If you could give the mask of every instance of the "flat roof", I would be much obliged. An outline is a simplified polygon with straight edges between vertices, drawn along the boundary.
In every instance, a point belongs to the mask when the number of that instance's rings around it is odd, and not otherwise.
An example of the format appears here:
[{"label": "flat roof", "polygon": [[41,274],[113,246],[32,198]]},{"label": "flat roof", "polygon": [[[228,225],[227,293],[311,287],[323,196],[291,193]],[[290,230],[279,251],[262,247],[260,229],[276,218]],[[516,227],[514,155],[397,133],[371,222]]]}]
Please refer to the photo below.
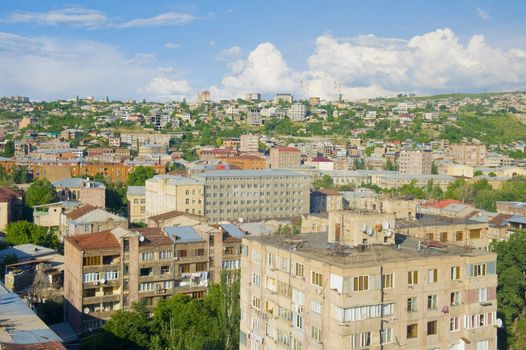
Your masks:
[{"label": "flat roof", "polygon": [[204,240],[201,236],[193,227],[189,226],[177,226],[173,227],[165,227],[163,230],[174,243],[186,243],[204,241]]},{"label": "flat roof", "polygon": [[61,343],[62,339],[45,324],[16,293],[10,293],[4,285],[0,283],[0,343],[17,344],[23,344],[46,343],[55,341]]},{"label": "flat roof", "polygon": [[[250,236],[243,238],[290,252],[292,247],[296,247],[292,253],[310,259],[341,268],[348,268],[356,266],[362,267],[373,266],[379,266],[386,263],[410,260],[427,259],[439,257],[456,256],[465,256],[472,257],[489,255],[494,259],[495,253],[483,251],[463,246],[452,245],[448,245],[441,249],[429,248],[422,245],[419,251],[419,239],[413,237],[397,234],[395,244],[391,245],[371,245],[362,252],[355,248],[336,246],[328,242],[328,232],[321,233],[308,233],[289,236],[274,235],[268,236]],[[286,239],[292,239],[294,243],[288,243]]]},{"label": "flat roof", "polygon": [[283,170],[215,170],[213,171],[209,171],[202,173],[196,174],[193,176],[197,178],[201,177],[205,178],[212,177],[260,177],[285,176],[306,176],[306,175],[291,171]]},{"label": "flat roof", "polygon": [[403,228],[420,227],[442,225],[480,225],[481,222],[469,219],[461,218],[454,218],[442,216],[434,215],[424,215],[419,218],[411,221],[409,220],[396,219],[396,228]]},{"label": "flat roof", "polygon": [[19,245],[0,250],[0,261],[11,255],[15,255],[17,258],[19,260],[38,257],[57,253],[56,250],[45,247],[32,244],[23,244]]}]

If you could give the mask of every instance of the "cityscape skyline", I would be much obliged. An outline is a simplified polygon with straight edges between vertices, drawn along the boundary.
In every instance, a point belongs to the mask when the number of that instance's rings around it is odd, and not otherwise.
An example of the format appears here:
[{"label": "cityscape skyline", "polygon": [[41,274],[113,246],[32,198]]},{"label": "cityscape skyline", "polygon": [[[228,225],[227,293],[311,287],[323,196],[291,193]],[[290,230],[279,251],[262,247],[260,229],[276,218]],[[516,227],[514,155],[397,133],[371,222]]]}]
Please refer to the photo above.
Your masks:
[{"label": "cityscape skyline", "polygon": [[395,4],[380,2],[365,5],[358,2],[333,2],[329,5],[314,1],[298,3],[255,2],[250,5],[235,1],[217,3],[205,2],[194,3],[161,1],[146,5],[135,2],[112,2],[42,3],[31,1],[22,3],[4,3],[0,5],[0,73],[3,78],[0,95],[24,95],[38,101],[92,95],[98,98],[165,100],[195,99],[196,92],[209,89],[212,99],[243,97],[247,92],[257,92],[268,98],[277,93],[289,93],[301,98],[315,96],[335,100],[340,93],[349,99],[391,96],[400,93],[433,94],[440,93],[520,90],[526,88],[526,28],[519,15],[526,5],[518,1],[509,7],[492,1],[437,2],[422,4],[411,0]]}]

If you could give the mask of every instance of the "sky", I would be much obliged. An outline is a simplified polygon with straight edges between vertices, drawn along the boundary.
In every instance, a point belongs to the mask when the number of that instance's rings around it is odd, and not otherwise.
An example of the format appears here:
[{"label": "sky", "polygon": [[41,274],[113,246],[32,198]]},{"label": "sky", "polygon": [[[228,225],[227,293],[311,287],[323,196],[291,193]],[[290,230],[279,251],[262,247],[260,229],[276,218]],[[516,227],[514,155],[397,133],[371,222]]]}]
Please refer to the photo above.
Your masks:
[{"label": "sky", "polygon": [[314,96],[334,100],[339,94],[348,99],[368,98],[406,93],[421,95],[458,92],[526,90],[526,1],[425,0],[372,1],[336,0],[314,1],[235,0],[208,1],[126,0],[56,1],[26,0],[0,2],[0,96],[23,95],[35,100],[49,100],[91,96],[115,100],[142,99],[161,101],[186,99],[192,102],[199,91],[210,90],[212,100],[243,97],[248,92],[257,92],[268,98],[277,93],[292,93],[297,99]]}]

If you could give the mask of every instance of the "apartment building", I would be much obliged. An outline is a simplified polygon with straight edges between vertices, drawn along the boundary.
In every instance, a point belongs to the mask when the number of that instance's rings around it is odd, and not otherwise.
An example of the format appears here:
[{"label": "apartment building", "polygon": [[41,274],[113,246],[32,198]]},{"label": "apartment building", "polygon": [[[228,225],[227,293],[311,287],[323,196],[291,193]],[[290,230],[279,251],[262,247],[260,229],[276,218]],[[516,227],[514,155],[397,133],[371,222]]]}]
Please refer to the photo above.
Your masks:
[{"label": "apartment building", "polygon": [[310,212],[312,213],[329,212],[327,211],[342,210],[343,208],[343,195],[338,191],[331,189],[322,189],[315,191],[311,192],[310,197]]},{"label": "apartment building", "polygon": [[307,110],[305,105],[301,103],[294,103],[290,108],[287,113],[290,120],[294,121],[301,122],[305,121],[307,113]]},{"label": "apartment building", "polygon": [[66,237],[97,232],[111,229],[119,227],[124,228],[128,228],[128,219],[106,211],[100,208],[86,204],[61,213],[60,224],[60,232],[62,237]]},{"label": "apartment building", "polygon": [[240,136],[240,152],[258,152],[259,150],[259,135],[245,134]]},{"label": "apartment building", "polygon": [[204,191],[203,184],[191,178],[174,175],[158,175],[146,181],[145,186],[145,198],[146,204],[145,211],[146,217],[152,216],[172,211],[177,211],[200,215],[204,215]]},{"label": "apartment building", "polygon": [[247,112],[247,123],[250,125],[259,126],[263,124],[263,120],[261,114],[261,109],[257,107],[253,107],[255,108],[250,108]]},{"label": "apartment building", "polygon": [[262,170],[267,168],[267,162],[265,158],[259,156],[253,155],[239,155],[241,156],[228,157],[224,158],[220,158],[220,160],[229,165],[232,169],[249,170]]},{"label": "apartment building", "polygon": [[403,174],[414,174],[418,175],[431,174],[432,172],[432,150],[405,150],[400,153],[399,158],[399,172]]},{"label": "apartment building", "polygon": [[58,196],[61,201],[77,201],[84,204],[88,204],[96,207],[105,208],[105,192],[106,188],[103,183],[81,178],[65,178],[52,183],[57,191]]},{"label": "apartment building", "polygon": [[142,223],[146,222],[146,203],[145,186],[128,186],[126,195],[127,203],[128,219],[130,223]]},{"label": "apartment building", "polygon": [[486,157],[487,151],[485,145],[481,144],[470,144],[465,143],[461,144],[453,144],[449,146],[447,153],[453,160],[456,163],[462,164],[470,166],[483,166]]},{"label": "apartment building", "polygon": [[285,170],[261,170],[257,171],[247,170],[219,170],[195,174],[194,179],[200,182],[204,187],[204,201],[205,216],[212,222],[247,220],[250,221],[271,218],[275,219],[295,217],[309,212],[310,176]]},{"label": "apartment building", "polygon": [[368,349],[372,350],[411,349],[496,349],[497,299],[496,254],[457,246],[419,244],[418,239],[395,234],[394,215],[355,213],[345,219],[339,230],[335,220],[328,233],[302,234],[288,238],[277,236],[244,237],[242,244],[240,349]]},{"label": "apartment building", "polygon": [[219,282],[222,270],[228,274],[239,270],[242,232],[234,229],[223,229],[198,223],[193,226],[181,226],[158,228],[125,229],[121,228],[66,238],[64,248],[66,263],[64,277],[65,317],[78,332],[98,328],[116,311],[130,308],[134,302],[143,301],[151,311],[159,301],[169,298],[172,294],[187,294],[195,298],[203,297],[210,282]]},{"label": "apartment building", "polygon": [[273,104],[277,105],[278,104],[283,103],[287,103],[292,104],[293,100],[293,96],[290,94],[276,94],[273,98]]},{"label": "apartment building", "polygon": [[301,162],[301,153],[299,149],[294,147],[278,147],[270,149],[270,168],[274,169],[293,168],[300,166]]},{"label": "apartment building", "polygon": [[18,220],[22,217],[23,200],[23,195],[7,187],[0,187],[0,231],[4,231],[9,223]]},{"label": "apartment building", "polygon": [[429,215],[424,215],[415,220],[408,221],[406,220],[398,220],[397,223],[398,232],[426,241],[438,241],[447,244],[451,244],[485,250],[489,249],[490,240],[488,236],[488,223],[468,219]]}]

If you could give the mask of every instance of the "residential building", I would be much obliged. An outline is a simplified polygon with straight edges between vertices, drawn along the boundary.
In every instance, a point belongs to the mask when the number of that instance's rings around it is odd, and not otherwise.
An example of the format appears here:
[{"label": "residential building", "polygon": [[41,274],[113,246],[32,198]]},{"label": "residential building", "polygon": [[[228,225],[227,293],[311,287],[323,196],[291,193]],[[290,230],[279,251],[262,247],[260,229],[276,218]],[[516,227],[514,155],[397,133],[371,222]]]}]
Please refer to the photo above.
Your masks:
[{"label": "residential building", "polygon": [[194,179],[200,182],[204,187],[204,202],[205,215],[211,222],[232,221],[260,220],[270,218],[283,218],[298,217],[309,212],[310,177],[303,174],[282,170],[262,170],[258,171],[246,170],[221,170],[206,172],[194,175]]},{"label": "residential building", "polygon": [[276,105],[280,104],[281,103],[287,103],[292,104],[293,100],[293,96],[290,94],[276,94],[273,99],[273,104]]},{"label": "residential building", "polygon": [[146,181],[145,186],[145,194],[146,206],[145,211],[146,217],[148,217],[172,211],[177,211],[200,215],[204,215],[204,185],[192,178],[175,175],[158,175]]},{"label": "residential building", "polygon": [[105,193],[106,189],[105,185],[101,182],[91,180],[82,178],[65,178],[52,183],[57,191],[58,196],[61,201],[77,201],[83,204],[87,204],[101,208],[105,208],[105,203],[106,197]]},{"label": "residential building", "polygon": [[337,227],[330,228],[329,233],[300,234],[288,239],[278,236],[244,237],[242,243],[240,349],[264,349],[296,349],[461,349],[496,349],[497,300],[496,254],[452,245],[420,245],[417,239],[403,235],[395,236],[394,215],[355,213],[344,219],[344,226],[340,228],[340,244],[336,243]]},{"label": "residential building", "polygon": [[197,151],[200,160],[208,161],[212,160],[216,160],[220,158],[233,157],[237,155],[237,150],[233,149],[225,148],[202,148]]},{"label": "residential building", "polygon": [[148,157],[155,156],[161,154],[165,154],[167,153],[167,149],[166,145],[158,144],[147,144],[139,146],[139,151],[138,155],[142,157]]},{"label": "residential building", "polygon": [[334,161],[324,157],[314,157],[309,160],[308,160],[303,163],[307,166],[311,166],[318,170],[329,171],[334,170]]},{"label": "residential building", "polygon": [[265,158],[254,155],[241,155],[239,156],[230,157],[224,158],[220,158],[221,160],[229,165],[231,169],[250,170],[261,170],[267,168],[267,162]]},{"label": "residential building", "polygon": [[292,121],[301,122],[305,121],[307,113],[307,111],[306,106],[302,103],[294,103],[292,105],[288,111],[288,116]]},{"label": "residential building", "polygon": [[134,302],[143,301],[149,310],[153,310],[157,303],[175,294],[186,294],[195,298],[201,298],[207,290],[209,282],[218,282],[222,271],[232,272],[240,269],[241,238],[245,235],[234,228],[223,229],[200,223],[191,226],[173,226],[162,228],[143,228],[134,230],[118,228],[91,234],[65,238],[64,252],[67,262],[64,277],[65,316],[74,328],[79,331],[97,328],[117,310],[129,309]]},{"label": "residential building", "polygon": [[77,235],[97,232],[111,229],[119,227],[124,228],[128,228],[128,220],[125,218],[108,212],[100,208],[99,208],[86,204],[79,207],[62,213],[61,220],[61,225],[60,229],[62,237],[76,236]]},{"label": "residential building", "polygon": [[501,201],[497,201],[496,204],[496,211],[500,214],[504,214],[522,216],[526,216],[526,203],[524,202]]},{"label": "residential building", "polygon": [[82,204],[78,202],[68,201],[62,201],[58,202],[34,206],[33,207],[33,222],[39,226],[48,227],[58,227],[61,225],[62,213],[67,210],[71,210],[81,205]]},{"label": "residential building", "polygon": [[311,192],[310,197],[310,212],[313,213],[330,212],[328,211],[343,210],[343,195],[338,191],[331,189],[322,189],[315,191]]},{"label": "residential building", "polygon": [[240,148],[240,138],[236,137],[228,137],[230,138],[226,138],[222,139],[222,146],[223,148],[236,149],[236,150]]},{"label": "residential building", "polygon": [[15,221],[20,220],[22,216],[23,199],[23,195],[7,187],[0,187],[0,231],[4,231],[9,223]]},{"label": "residential building", "polygon": [[270,149],[270,168],[274,169],[287,168],[294,168],[298,167],[301,163],[301,153],[299,149],[294,147],[279,147]]},{"label": "residential building", "polygon": [[261,94],[259,93],[246,93],[245,96],[245,100],[248,101],[254,102],[261,101]]},{"label": "residential building", "polygon": [[208,91],[202,91],[198,94],[197,99],[197,100],[199,104],[203,104],[209,102],[211,99],[210,92]]},{"label": "residential building", "polygon": [[257,107],[253,107],[255,108],[250,108],[247,113],[247,124],[255,126],[259,126],[263,124],[263,122],[261,114],[261,109]]},{"label": "residential building", "polygon": [[490,242],[488,235],[488,223],[468,219],[447,217],[428,215],[424,215],[415,220],[397,220],[397,226],[398,232],[410,236],[417,238],[423,241],[431,242],[435,241],[450,245],[456,245],[484,250],[488,250]]},{"label": "residential building", "polygon": [[399,158],[399,172],[403,174],[414,174],[418,175],[431,174],[432,172],[432,150],[405,150],[400,153]]},{"label": "residential building", "polygon": [[126,195],[127,201],[128,219],[130,223],[146,223],[146,194],[145,186],[128,186]]},{"label": "residential building", "polygon": [[240,136],[240,152],[258,152],[259,150],[259,135],[245,134]]},{"label": "residential building", "polygon": [[465,143],[461,144],[451,144],[448,149],[448,154],[453,160],[456,163],[462,164],[470,166],[483,166],[484,162],[487,152],[485,145],[481,144],[470,144]]}]

